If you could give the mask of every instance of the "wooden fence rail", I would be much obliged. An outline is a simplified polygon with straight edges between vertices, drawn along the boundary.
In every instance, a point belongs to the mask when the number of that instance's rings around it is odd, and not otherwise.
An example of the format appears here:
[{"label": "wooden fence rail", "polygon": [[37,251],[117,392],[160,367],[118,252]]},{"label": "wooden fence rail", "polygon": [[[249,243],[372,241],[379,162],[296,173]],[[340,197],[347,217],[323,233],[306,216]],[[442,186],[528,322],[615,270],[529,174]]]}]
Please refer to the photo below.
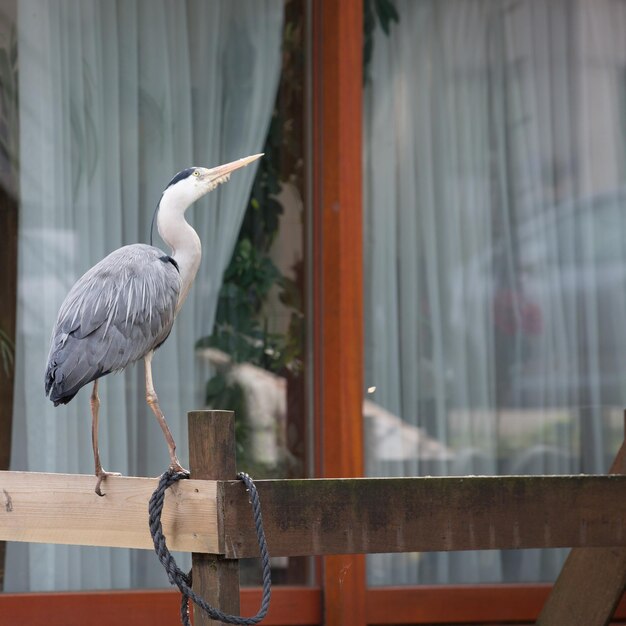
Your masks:
[{"label": "wooden fence rail", "polygon": [[[262,505],[270,553],[277,556],[355,553],[408,552],[566,547],[626,546],[626,476],[503,476],[499,477],[391,478],[367,479],[284,480],[257,481],[257,486]],[[258,547],[246,495],[240,483],[233,481],[217,485],[225,491],[223,524],[225,555],[229,558],[257,557]]]},{"label": "wooden fence rail", "polygon": [[[103,485],[104,498],[94,494],[95,479],[94,475],[77,475],[0,471],[0,540],[133,548],[154,549],[147,522],[147,504],[158,483],[158,479],[126,477],[108,477]],[[170,549],[191,552],[218,552],[218,541],[216,495],[217,485],[216,481],[187,480],[181,481],[168,491],[162,515],[163,525]]]},{"label": "wooden fence rail", "polygon": [[[257,481],[270,553],[274,556],[296,556],[353,553],[405,552],[570,547],[599,547],[626,546],[626,476],[534,476],[276,480]],[[147,503],[158,479],[122,477],[106,478],[106,497],[100,498],[94,492],[94,476],[0,471],[0,540],[154,549],[147,524]],[[162,519],[169,547],[173,550],[218,554],[233,560],[258,556],[258,545],[246,491],[240,481],[187,480],[178,482],[167,491]],[[222,493],[223,506],[217,509],[218,493]]]}]

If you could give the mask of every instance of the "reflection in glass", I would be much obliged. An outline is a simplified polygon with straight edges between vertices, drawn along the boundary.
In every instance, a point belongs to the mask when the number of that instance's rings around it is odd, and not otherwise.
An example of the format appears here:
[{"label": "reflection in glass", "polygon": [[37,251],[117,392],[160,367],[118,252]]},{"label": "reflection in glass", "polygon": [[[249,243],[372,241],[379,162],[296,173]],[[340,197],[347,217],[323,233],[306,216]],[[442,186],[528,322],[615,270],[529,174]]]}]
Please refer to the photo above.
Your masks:
[{"label": "reflection in glass", "polygon": [[[399,20],[388,33],[377,30],[365,96],[365,245],[366,387],[376,386],[365,407],[368,475],[383,475],[605,472],[623,436],[621,414],[626,398],[626,190],[624,116],[626,49],[622,44],[626,15],[626,2],[396,1]],[[373,556],[369,561],[369,582],[384,584],[550,580],[559,570],[564,551],[542,551]]]}]

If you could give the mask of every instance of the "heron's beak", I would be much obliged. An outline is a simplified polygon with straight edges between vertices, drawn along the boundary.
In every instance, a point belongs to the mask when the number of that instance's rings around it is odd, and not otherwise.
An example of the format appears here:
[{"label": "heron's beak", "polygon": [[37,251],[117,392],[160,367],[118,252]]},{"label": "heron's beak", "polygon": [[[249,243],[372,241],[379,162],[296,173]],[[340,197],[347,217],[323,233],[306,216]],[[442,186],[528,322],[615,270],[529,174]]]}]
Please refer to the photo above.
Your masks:
[{"label": "heron's beak", "polygon": [[207,178],[211,181],[221,181],[223,178],[228,176],[234,171],[249,164],[263,156],[263,153],[258,154],[242,158],[232,162],[228,163],[209,169],[206,173]]}]

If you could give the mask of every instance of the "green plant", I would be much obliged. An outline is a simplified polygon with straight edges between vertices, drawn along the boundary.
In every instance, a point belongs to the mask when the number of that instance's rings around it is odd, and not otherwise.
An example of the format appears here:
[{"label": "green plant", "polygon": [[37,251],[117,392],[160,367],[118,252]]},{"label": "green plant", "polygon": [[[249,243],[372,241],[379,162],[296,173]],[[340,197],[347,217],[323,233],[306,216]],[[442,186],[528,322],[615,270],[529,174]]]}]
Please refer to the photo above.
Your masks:
[{"label": "green plant", "polygon": [[[278,197],[286,183],[301,190],[303,183],[303,133],[299,126],[303,109],[304,56],[303,33],[304,14],[301,1],[291,0],[286,3],[283,33],[283,58],[281,80],[263,151],[240,232],[229,264],[224,274],[219,297],[213,334],[199,340],[197,346],[216,348],[229,355],[230,366],[220,369],[206,384],[205,399],[208,406],[236,411],[236,433],[239,461],[258,475],[265,475],[276,468],[252,467],[242,454],[246,446],[248,414],[245,391],[229,374],[233,364],[247,363],[281,375],[299,376],[301,371],[304,325],[299,283],[284,275],[271,258],[270,251],[278,233],[280,219],[284,209]],[[273,292],[291,317],[287,332],[275,332],[271,330],[268,302]],[[299,278],[301,273],[299,265],[295,270]]]},{"label": "green plant", "polygon": [[280,372],[286,368],[292,367],[299,354],[299,342],[289,335],[268,331],[269,321],[263,307],[271,290],[276,287],[281,291],[281,301],[292,308],[292,315],[299,320],[301,313],[295,308],[297,299],[288,295],[296,291],[295,285],[281,273],[266,253],[253,246],[248,237],[240,237],[225,275],[219,298],[214,334],[199,341],[199,347],[210,347],[217,348],[228,354],[235,363],[248,362],[273,372]]},{"label": "green plant", "polygon": [[[305,326],[302,287],[304,283],[303,264],[301,260],[293,269],[295,279],[285,276],[271,259],[270,251],[278,233],[280,218],[284,210],[278,196],[286,183],[295,186],[304,198],[304,139],[306,134],[303,129],[305,61],[303,2],[290,0],[286,3],[282,53],[283,58],[280,84],[265,144],[238,239],[221,287],[213,333],[199,340],[198,347],[217,348],[229,356],[231,364],[248,363],[289,378],[290,384],[301,375],[303,366],[302,354],[305,343]],[[229,375],[229,367],[219,371],[207,382],[205,398],[208,407],[236,410],[236,424],[239,455],[244,451],[247,434],[246,426],[248,410],[245,400],[245,391]],[[364,0],[364,28],[365,36],[364,65],[365,71],[371,57],[374,31],[379,21],[385,33],[389,34],[391,23],[399,20],[393,0]],[[279,333],[270,331],[268,301],[274,289],[290,319],[287,332]],[[264,475],[263,468],[256,467],[254,475]],[[242,455],[240,461],[246,463]]]},{"label": "green plant", "polygon": [[[303,319],[297,285],[280,271],[270,257],[270,250],[278,233],[280,217],[283,213],[283,207],[277,197],[286,182],[301,188],[303,179],[303,153],[302,134],[298,127],[298,120],[302,113],[303,63],[303,13],[299,2],[292,0],[287,2],[283,38],[283,59],[281,80],[263,151],[240,232],[229,264],[225,272],[219,297],[214,330],[211,336],[202,338],[198,345],[218,348],[228,354],[235,363],[248,362],[273,372],[280,372],[287,368],[296,369],[301,343],[292,333],[301,334],[294,321]],[[279,299],[291,312],[293,323],[286,334],[269,332],[269,318],[266,307],[271,290],[277,290]]]},{"label": "green plant", "polygon": [[374,43],[374,33],[376,28],[378,22],[385,33],[389,37],[392,22],[399,23],[399,15],[393,0],[364,0],[363,5],[363,51],[364,83],[369,81],[368,69],[372,58]]}]

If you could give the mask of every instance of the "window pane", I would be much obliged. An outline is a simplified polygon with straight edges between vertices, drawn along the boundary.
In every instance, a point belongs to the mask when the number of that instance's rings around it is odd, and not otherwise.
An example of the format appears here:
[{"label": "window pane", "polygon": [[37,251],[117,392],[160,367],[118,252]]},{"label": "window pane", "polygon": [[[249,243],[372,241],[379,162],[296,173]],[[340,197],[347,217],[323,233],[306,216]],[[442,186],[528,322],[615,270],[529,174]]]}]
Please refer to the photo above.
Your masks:
[{"label": "window pane", "polygon": [[[626,16],[625,2],[471,1],[439,0],[417,2],[397,0],[398,21],[376,29],[365,91],[365,233],[366,398],[364,411],[368,475],[392,475],[605,472],[623,436],[622,408],[626,400],[626,222],[624,109],[626,53],[623,38]],[[559,572],[564,550],[373,556],[369,561],[370,583],[385,584],[550,580]]]},{"label": "window pane", "polygon": [[[177,172],[194,164],[209,167],[265,151],[264,159],[233,173],[231,180],[195,203],[185,214],[202,240],[202,259],[196,280],[165,344],[154,354],[154,386],[178,447],[181,463],[187,465],[186,412],[202,406],[237,410],[238,464],[256,477],[308,475],[304,358],[306,333],[304,265],[304,154],[305,4],[302,0],[140,2],[73,1],[54,3],[26,0],[17,4],[4,1],[0,48],[2,168],[14,173],[19,201],[17,331],[11,468],[17,470],[92,473],[90,384],[69,404],[55,408],[42,391],[51,331],[61,304],[73,283],[91,266],[119,246],[150,241],[152,218],[163,189]],[[166,575],[151,552],[24,544],[8,545],[5,584],[6,591],[168,586]],[[101,380],[100,446],[105,468],[128,475],[155,476],[170,464],[161,431],[146,401],[142,362]],[[276,581],[306,583],[308,561],[283,559],[273,562]],[[256,584],[255,565],[244,566],[244,580]],[[154,228],[154,245],[170,252]],[[180,566],[188,565],[188,555],[180,555]]]}]

